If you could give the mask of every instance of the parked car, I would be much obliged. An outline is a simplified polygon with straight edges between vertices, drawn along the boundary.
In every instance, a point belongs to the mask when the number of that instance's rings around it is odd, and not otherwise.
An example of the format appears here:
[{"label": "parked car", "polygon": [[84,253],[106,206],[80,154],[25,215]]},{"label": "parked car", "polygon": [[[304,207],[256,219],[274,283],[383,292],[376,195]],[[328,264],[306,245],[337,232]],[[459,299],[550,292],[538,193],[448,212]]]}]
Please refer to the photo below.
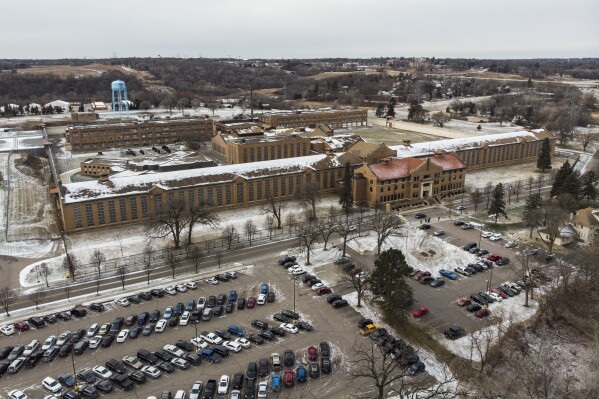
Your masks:
[{"label": "parked car", "polygon": [[461,326],[455,325],[453,325],[444,331],[445,338],[446,337],[450,339],[456,339],[460,337],[464,334],[464,330]]},{"label": "parked car", "polygon": [[428,314],[429,311],[427,307],[422,307],[417,310],[413,311],[413,317],[421,317],[427,314]]},{"label": "parked car", "polygon": [[450,271],[445,269],[441,269],[440,271],[439,269],[439,274],[444,277],[448,278],[452,280],[456,280],[457,279],[457,275],[454,273]]}]

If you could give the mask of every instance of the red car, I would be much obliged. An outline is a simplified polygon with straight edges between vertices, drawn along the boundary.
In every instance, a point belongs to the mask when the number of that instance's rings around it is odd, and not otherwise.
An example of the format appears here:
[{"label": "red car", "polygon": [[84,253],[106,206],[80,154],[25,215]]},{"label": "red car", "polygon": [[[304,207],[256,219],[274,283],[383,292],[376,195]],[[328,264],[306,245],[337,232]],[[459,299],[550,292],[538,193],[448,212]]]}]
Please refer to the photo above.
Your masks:
[{"label": "red car", "polygon": [[316,290],[316,293],[319,295],[331,294],[332,292],[332,290],[328,287],[321,287]]},{"label": "red car", "polygon": [[498,288],[494,288],[490,290],[492,291],[491,292],[495,293],[501,297],[502,299],[506,299],[510,297]]},{"label": "red car", "polygon": [[288,370],[290,369],[286,370],[285,371],[283,380],[285,381],[283,382],[285,387],[290,388],[294,387],[295,381],[294,373],[293,370]]},{"label": "red car", "polygon": [[252,296],[248,298],[247,301],[246,307],[249,309],[251,309],[255,307],[256,302],[256,298]]},{"label": "red car", "polygon": [[25,321],[21,321],[14,324],[14,325],[16,329],[22,332],[22,331],[26,331],[30,329],[30,328],[29,324]]},{"label": "red car", "polygon": [[483,308],[476,312],[476,316],[481,318],[486,317],[490,315],[490,313],[489,309]]},{"label": "red car", "polygon": [[496,262],[502,258],[502,256],[498,254],[494,253],[487,257],[487,261],[488,260],[492,262]]},{"label": "red car", "polygon": [[418,273],[414,276],[415,281],[416,280],[420,280],[423,277],[427,276],[431,276],[431,273],[427,271],[422,271]]},{"label": "red car", "polygon": [[422,307],[412,313],[414,317],[421,317],[427,314],[428,314],[429,311],[427,307]]},{"label": "red car", "polygon": [[314,361],[318,360],[317,359],[317,350],[314,346],[310,346],[308,349],[308,356],[309,360]]}]

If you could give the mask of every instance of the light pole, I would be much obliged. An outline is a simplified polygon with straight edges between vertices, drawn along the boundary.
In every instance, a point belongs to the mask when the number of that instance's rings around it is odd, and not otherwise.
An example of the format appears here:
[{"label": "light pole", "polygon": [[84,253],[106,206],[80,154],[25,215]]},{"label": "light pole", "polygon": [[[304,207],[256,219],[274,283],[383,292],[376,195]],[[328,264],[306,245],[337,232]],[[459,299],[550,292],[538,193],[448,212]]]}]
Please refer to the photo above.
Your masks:
[{"label": "light pole", "polygon": [[479,230],[480,235],[479,236],[478,248],[480,248],[481,241],[482,237],[482,230],[483,229]]},{"label": "light pole", "polygon": [[293,281],[293,310],[295,314],[296,308],[296,277],[294,274]]},{"label": "light pole", "polygon": [[75,367],[74,356],[74,351],[71,351],[71,357],[73,369],[73,378],[74,376],[76,383],[75,381],[74,391],[78,391],[79,388],[77,382],[77,376]]}]

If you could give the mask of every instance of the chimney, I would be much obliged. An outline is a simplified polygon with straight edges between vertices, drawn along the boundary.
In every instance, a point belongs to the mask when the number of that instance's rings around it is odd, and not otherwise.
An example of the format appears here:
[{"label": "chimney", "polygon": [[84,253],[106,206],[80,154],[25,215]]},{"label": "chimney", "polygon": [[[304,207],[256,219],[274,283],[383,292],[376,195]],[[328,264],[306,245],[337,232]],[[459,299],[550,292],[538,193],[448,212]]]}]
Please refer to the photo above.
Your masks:
[{"label": "chimney", "polygon": [[113,183],[108,179],[109,175],[105,174],[101,174],[103,175],[100,175],[99,182],[102,184],[112,188],[113,187]]},{"label": "chimney", "polygon": [[409,139],[404,139],[403,141],[403,145],[407,147],[409,147],[411,144],[411,140]]}]

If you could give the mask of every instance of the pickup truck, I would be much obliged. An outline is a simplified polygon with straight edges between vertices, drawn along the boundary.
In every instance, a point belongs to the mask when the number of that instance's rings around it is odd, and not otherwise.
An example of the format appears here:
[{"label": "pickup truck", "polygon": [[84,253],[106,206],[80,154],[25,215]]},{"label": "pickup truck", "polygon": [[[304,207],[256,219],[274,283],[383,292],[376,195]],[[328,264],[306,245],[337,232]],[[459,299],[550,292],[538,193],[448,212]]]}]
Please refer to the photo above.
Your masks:
[{"label": "pickup truck", "polygon": [[369,324],[359,330],[360,334],[365,336],[368,335],[377,330],[380,329],[380,325],[375,323],[376,324]]},{"label": "pickup truck", "polygon": [[217,386],[216,380],[211,379],[210,381],[209,379],[204,390],[203,397],[205,399],[210,399],[214,397],[216,389],[216,384]]}]

